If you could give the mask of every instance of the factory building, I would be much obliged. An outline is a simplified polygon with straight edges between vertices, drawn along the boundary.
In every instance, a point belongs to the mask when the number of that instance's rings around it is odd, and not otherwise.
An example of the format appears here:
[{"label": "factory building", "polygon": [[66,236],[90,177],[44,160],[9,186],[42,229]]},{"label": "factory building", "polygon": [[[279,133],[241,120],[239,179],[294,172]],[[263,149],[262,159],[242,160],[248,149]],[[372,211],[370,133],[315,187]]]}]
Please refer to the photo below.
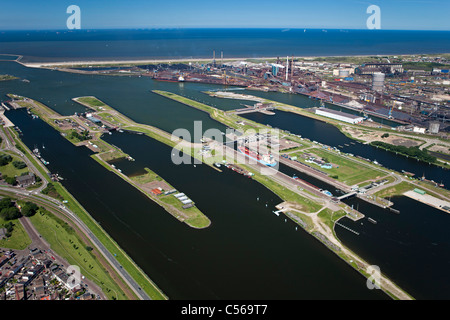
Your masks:
[{"label": "factory building", "polygon": [[430,122],[429,125],[428,131],[433,134],[435,134],[439,133],[440,125],[440,123],[438,122]]},{"label": "factory building", "polygon": [[372,83],[372,89],[373,91],[382,92],[384,88],[384,86],[385,74],[384,74],[380,72],[377,72],[373,74]]},{"label": "factory building", "polygon": [[362,64],[361,67],[357,68],[356,73],[360,74],[361,75],[371,75],[375,73],[380,72],[387,74],[394,74],[403,73],[404,71],[403,67],[401,63],[365,63],[367,64]]},{"label": "factory building", "polygon": [[354,68],[341,68],[337,69],[334,69],[333,72],[333,76],[335,76],[341,78],[349,77],[349,75],[354,74]]},{"label": "factory building", "polygon": [[321,108],[316,109],[315,113],[318,115],[324,116],[330,118],[341,121],[353,124],[357,124],[363,122],[364,118],[360,116],[355,115],[334,110],[326,108],[321,107]]}]

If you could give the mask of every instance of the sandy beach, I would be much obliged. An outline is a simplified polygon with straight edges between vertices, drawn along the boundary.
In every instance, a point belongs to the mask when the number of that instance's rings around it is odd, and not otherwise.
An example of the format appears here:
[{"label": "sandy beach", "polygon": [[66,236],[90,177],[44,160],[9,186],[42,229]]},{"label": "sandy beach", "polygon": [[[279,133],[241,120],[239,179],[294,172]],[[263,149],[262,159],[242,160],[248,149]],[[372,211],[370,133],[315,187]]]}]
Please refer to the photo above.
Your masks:
[{"label": "sandy beach", "polygon": [[[24,62],[20,61],[22,57],[22,56],[16,61],[27,67],[41,68],[52,67],[56,67],[91,66],[115,65],[134,64],[150,64],[167,63],[198,62],[213,61],[212,57],[198,58],[188,58],[146,59],[124,60],[89,60],[67,61],[41,62]],[[255,60],[275,60],[278,58],[283,61],[287,57],[233,57],[224,59],[223,62],[225,62]],[[338,56],[326,56],[326,58],[348,57],[352,57],[356,58],[361,57],[372,57],[375,55],[340,55]],[[294,59],[300,59],[313,60],[319,58],[325,58],[325,56],[294,56]],[[220,61],[220,58],[216,57],[216,62]],[[399,56],[410,56],[407,54],[403,55],[396,55]],[[380,57],[385,55],[376,55]],[[290,60],[293,57],[289,57]]]},{"label": "sandy beach", "polygon": [[[29,67],[39,68],[44,67],[53,67],[60,66],[62,67],[86,65],[98,66],[103,65],[112,65],[135,64],[147,64],[170,63],[193,62],[201,62],[213,60],[210,58],[187,58],[185,59],[158,59],[136,60],[109,60],[97,61],[93,60],[83,61],[52,62],[26,62],[16,61],[23,65]],[[223,60],[224,62],[237,61],[251,59],[276,59],[276,57],[267,57],[263,58],[228,58]]]}]

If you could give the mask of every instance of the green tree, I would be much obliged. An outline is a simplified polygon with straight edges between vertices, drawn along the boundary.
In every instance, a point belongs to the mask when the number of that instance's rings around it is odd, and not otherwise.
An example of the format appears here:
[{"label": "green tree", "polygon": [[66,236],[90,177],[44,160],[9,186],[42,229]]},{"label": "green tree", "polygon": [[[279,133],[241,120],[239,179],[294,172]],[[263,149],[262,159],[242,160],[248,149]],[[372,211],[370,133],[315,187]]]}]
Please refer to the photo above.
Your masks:
[{"label": "green tree", "polygon": [[14,186],[17,184],[16,178],[14,177],[10,177],[6,175],[4,177],[3,175],[3,180],[7,183]]},{"label": "green tree", "polygon": [[21,215],[21,214],[18,208],[14,207],[8,207],[10,208],[5,208],[0,211],[0,216],[5,220],[11,220],[19,218]]},{"label": "green tree", "polygon": [[23,206],[21,210],[22,215],[27,216],[25,217],[30,217],[34,215],[37,211],[38,210],[38,206],[34,203],[30,202],[26,202]]},{"label": "green tree", "polygon": [[16,160],[12,162],[14,163],[13,164],[15,168],[20,169],[26,168],[27,166],[25,162],[17,160]]},{"label": "green tree", "polygon": [[3,166],[8,164],[12,161],[12,157],[9,155],[8,155],[5,154],[0,156],[0,166]]},{"label": "green tree", "polygon": [[13,207],[14,205],[14,204],[11,200],[11,198],[5,197],[0,200],[0,212],[3,209]]}]

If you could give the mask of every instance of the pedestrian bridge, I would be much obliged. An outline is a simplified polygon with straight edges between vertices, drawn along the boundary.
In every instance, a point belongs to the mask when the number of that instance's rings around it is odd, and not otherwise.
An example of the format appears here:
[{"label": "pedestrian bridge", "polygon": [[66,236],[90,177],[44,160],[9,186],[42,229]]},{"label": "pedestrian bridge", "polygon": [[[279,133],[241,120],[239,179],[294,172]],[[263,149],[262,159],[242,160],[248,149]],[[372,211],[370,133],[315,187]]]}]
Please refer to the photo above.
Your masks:
[{"label": "pedestrian bridge", "polygon": [[339,197],[337,197],[337,199],[342,200],[353,196],[357,194],[357,192],[355,191],[351,192],[350,192]]}]

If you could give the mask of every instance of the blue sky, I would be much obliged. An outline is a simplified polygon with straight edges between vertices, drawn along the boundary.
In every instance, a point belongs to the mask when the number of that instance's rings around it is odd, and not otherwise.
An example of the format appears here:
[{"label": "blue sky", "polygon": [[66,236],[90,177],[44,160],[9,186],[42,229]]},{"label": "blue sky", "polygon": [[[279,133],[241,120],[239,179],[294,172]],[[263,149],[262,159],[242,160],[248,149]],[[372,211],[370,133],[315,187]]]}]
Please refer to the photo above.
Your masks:
[{"label": "blue sky", "polygon": [[66,13],[67,6],[76,5],[81,9],[81,29],[108,28],[139,28],[210,27],[238,27],[315,28],[364,29],[369,16],[366,12],[367,7],[373,4],[379,6],[381,11],[381,29],[426,30],[450,30],[450,20],[448,16],[450,5],[450,0],[381,0],[375,1],[353,0],[259,0],[230,0],[226,1],[208,0],[185,1],[175,0],[162,1],[144,0],[40,0],[2,0],[0,4],[0,30],[20,30],[65,29],[67,20],[70,15]]}]

